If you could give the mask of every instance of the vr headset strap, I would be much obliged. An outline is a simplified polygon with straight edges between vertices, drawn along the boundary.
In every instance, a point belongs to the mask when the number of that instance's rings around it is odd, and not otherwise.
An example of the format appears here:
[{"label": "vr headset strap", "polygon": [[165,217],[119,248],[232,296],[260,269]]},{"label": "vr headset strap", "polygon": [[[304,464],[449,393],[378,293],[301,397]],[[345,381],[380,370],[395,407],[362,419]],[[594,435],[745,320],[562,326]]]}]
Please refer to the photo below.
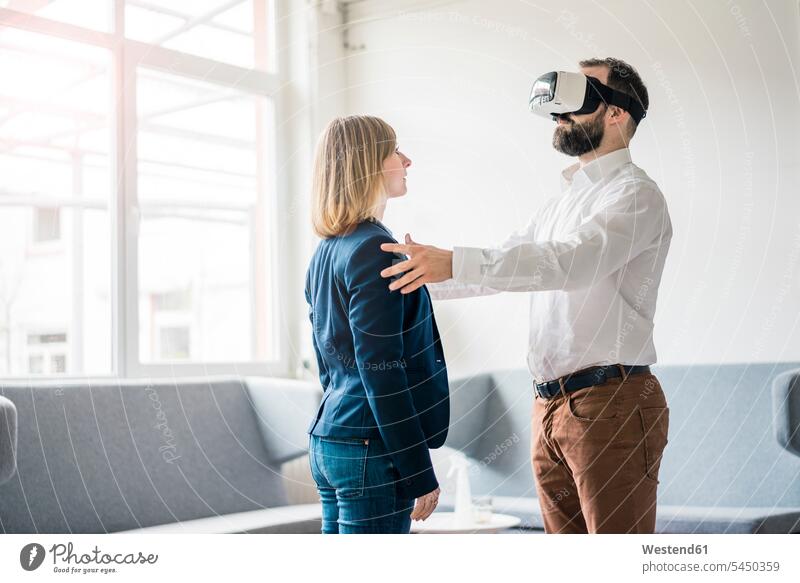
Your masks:
[{"label": "vr headset strap", "polygon": [[591,77],[586,77],[589,81],[587,89],[587,93],[591,93],[592,88],[599,98],[598,100],[596,96],[590,96],[596,100],[620,107],[629,113],[637,125],[646,116],[646,112],[638,101],[627,94],[613,89],[603,84],[595,78]]}]

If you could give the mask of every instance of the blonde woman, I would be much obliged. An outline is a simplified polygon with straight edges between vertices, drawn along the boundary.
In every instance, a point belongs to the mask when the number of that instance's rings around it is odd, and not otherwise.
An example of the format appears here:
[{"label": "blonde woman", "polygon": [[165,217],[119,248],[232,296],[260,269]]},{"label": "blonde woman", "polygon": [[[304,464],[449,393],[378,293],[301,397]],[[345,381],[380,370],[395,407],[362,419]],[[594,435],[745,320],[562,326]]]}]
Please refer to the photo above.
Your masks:
[{"label": "blonde woman", "polygon": [[396,260],[379,248],[382,243],[397,243],[381,221],[388,200],[406,195],[406,172],[412,161],[397,148],[395,132],[385,121],[368,115],[334,119],[324,131],[317,146],[313,184],[313,227],[321,239],[307,271],[305,292],[313,329],[313,342],[324,392],[319,409],[308,430],[310,465],[323,505],[322,533],[409,533],[412,519],[425,520],[437,506],[439,487],[428,450],[443,445],[449,425],[449,391],[444,357],[429,294],[424,287],[409,295],[390,291],[379,274]]}]

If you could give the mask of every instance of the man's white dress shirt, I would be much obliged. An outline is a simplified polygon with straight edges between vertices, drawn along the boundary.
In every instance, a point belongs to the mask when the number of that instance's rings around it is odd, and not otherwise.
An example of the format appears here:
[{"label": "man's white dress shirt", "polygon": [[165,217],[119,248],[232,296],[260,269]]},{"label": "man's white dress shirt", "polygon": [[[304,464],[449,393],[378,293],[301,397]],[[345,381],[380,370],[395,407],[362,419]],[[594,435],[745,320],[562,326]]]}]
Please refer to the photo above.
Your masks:
[{"label": "man's white dress shirt", "polygon": [[528,357],[529,369],[538,382],[554,379],[591,366],[610,364],[647,365],[657,362],[653,339],[653,323],[659,286],[672,232],[666,201],[655,182],[642,170],[631,162],[629,149],[623,148],[597,158],[582,168],[577,163],[562,171],[562,194],[550,199],[524,229],[513,234],[497,248],[455,247],[453,258],[453,279],[428,286],[433,298],[440,299],[490,294],[502,291],[530,292],[530,329]]}]

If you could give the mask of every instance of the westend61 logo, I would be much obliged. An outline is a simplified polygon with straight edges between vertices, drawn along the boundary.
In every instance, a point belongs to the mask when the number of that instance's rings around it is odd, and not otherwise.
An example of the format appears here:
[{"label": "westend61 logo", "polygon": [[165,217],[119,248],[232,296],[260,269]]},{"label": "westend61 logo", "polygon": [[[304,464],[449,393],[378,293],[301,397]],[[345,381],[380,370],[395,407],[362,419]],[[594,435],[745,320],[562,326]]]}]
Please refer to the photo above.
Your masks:
[{"label": "westend61 logo", "polygon": [[[100,573],[104,574],[113,573],[118,569],[107,565],[155,564],[158,559],[158,554],[128,553],[120,553],[112,554],[104,553],[96,546],[89,553],[77,554],[73,552],[73,543],[55,544],[46,552],[44,547],[37,543],[30,543],[24,546],[20,553],[20,564],[25,571],[33,571],[40,567],[45,559],[47,552],[51,554],[54,567],[53,571],[57,573],[70,573],[77,574]],[[82,565],[99,565],[99,567],[91,566],[79,566]],[[59,561],[63,566],[59,567]]]}]

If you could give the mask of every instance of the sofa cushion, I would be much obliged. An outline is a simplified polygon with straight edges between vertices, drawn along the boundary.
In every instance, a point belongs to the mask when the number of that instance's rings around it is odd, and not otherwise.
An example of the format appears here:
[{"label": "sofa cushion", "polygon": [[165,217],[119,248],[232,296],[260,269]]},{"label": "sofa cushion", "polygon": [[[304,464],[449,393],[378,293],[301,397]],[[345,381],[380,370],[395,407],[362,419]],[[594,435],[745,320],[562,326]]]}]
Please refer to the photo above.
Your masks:
[{"label": "sofa cushion", "polygon": [[730,534],[734,533],[747,534],[752,533],[783,534],[800,533],[800,508],[772,507],[751,507],[743,508],[717,507],[669,506],[658,506],[657,533],[680,533],[703,534],[719,533]]},{"label": "sofa cushion", "polygon": [[0,487],[0,525],[5,533],[101,533],[286,505],[286,498],[278,468],[270,461],[245,384],[240,379],[213,378],[141,381],[45,382],[32,386],[22,383],[0,385],[0,393],[15,403],[18,413],[18,436],[17,474]]},{"label": "sofa cushion", "polygon": [[[656,532],[661,534],[762,533],[786,534],[793,533],[800,533],[800,508],[758,507],[745,508],[677,506],[659,505],[657,511]],[[494,496],[493,501],[493,512],[514,515],[522,520],[521,527],[544,530],[544,525],[538,499],[533,497],[514,497]],[[437,510],[444,511],[452,510],[452,498],[443,498]]]},{"label": "sofa cushion", "polygon": [[776,441],[773,425],[772,384],[776,375],[799,367],[796,363],[741,364],[677,366],[659,366],[654,370],[663,387],[670,409],[669,442],[665,449],[660,471],[659,503],[679,507],[693,506],[738,508],[745,507],[800,507],[800,458],[787,451]]},{"label": "sofa cushion", "polygon": [[244,533],[257,534],[319,534],[321,530],[321,503],[295,505],[242,512],[153,526],[129,531],[120,531],[119,534],[240,534]]},{"label": "sofa cushion", "polygon": [[461,451],[471,457],[476,458],[480,455],[479,451],[485,439],[487,430],[492,424],[488,417],[489,405],[492,399],[491,392],[493,387],[491,376],[486,374],[482,374],[455,380],[450,382],[450,425],[446,441],[447,446]]},{"label": "sofa cushion", "polygon": [[[450,448],[461,451],[471,458],[470,479],[473,491],[477,494],[528,496],[535,494],[533,478],[530,461],[530,417],[532,405],[532,397],[530,376],[527,371],[517,369],[484,374],[456,380],[451,383],[451,426],[446,443],[445,452]],[[449,453],[437,452],[437,457],[444,470],[436,469],[440,484],[447,483],[446,474],[449,469]]]}]

